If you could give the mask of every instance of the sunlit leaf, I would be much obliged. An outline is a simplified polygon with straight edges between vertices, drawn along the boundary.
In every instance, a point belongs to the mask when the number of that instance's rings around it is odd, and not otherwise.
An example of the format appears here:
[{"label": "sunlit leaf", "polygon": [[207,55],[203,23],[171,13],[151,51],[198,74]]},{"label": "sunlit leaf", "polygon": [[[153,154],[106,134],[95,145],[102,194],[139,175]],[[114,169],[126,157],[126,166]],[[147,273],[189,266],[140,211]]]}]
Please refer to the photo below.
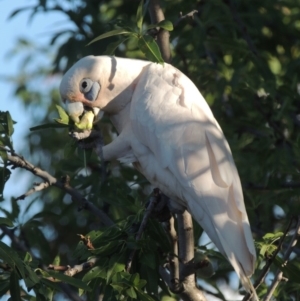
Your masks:
[{"label": "sunlit leaf", "polygon": [[158,46],[153,37],[147,35],[139,38],[138,43],[138,45],[140,49],[144,54],[148,60],[158,63],[163,64],[164,62],[163,58],[162,58],[160,50]]},{"label": "sunlit leaf", "polygon": [[136,18],[136,23],[138,28],[140,32],[142,31],[143,19],[144,16],[143,11],[144,2],[145,1],[141,0],[138,6]]},{"label": "sunlit leaf", "polygon": [[162,28],[168,31],[172,31],[174,28],[172,22],[171,22],[167,20],[162,20],[162,21],[156,24],[152,24],[147,27],[147,30],[159,27],[160,28]]},{"label": "sunlit leaf", "polygon": [[87,44],[88,45],[89,45],[95,42],[112,36],[119,35],[130,35],[134,34],[134,33],[124,29],[117,29],[110,31],[103,34],[97,37]]},{"label": "sunlit leaf", "polygon": [[57,105],[56,106],[56,107],[58,111],[60,119],[55,119],[56,122],[60,122],[59,123],[68,125],[70,121],[70,119],[67,113],[66,112],[61,106]]}]

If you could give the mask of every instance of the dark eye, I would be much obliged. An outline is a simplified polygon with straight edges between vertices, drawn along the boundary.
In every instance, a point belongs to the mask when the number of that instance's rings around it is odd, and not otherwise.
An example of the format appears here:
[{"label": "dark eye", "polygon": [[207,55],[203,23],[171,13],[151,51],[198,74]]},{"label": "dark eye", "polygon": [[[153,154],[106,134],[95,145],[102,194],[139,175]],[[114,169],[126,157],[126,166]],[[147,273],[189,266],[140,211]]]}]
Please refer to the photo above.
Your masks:
[{"label": "dark eye", "polygon": [[93,84],[93,81],[91,79],[85,78],[83,79],[82,79],[80,83],[80,87],[79,87],[81,92],[84,93],[85,93],[89,92]]}]

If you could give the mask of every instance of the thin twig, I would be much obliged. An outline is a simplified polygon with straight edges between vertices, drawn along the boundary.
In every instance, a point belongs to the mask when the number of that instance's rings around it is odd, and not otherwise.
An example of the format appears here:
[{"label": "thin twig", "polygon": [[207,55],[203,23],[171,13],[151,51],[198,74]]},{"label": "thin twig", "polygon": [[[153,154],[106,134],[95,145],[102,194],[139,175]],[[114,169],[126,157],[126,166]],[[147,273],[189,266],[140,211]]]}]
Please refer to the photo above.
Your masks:
[{"label": "thin twig", "polygon": [[[289,245],[283,257],[283,262],[284,260],[283,266],[285,266],[288,262],[290,255],[292,252],[294,247],[297,243],[300,233],[300,218],[298,215],[297,219],[297,223],[294,235],[293,235]],[[276,288],[282,280],[283,281],[287,281],[287,279],[283,277],[283,272],[279,269],[276,274],[272,283],[268,290],[268,291],[264,299],[264,301],[269,301],[271,298]]]},{"label": "thin twig", "polygon": [[[106,163],[103,156],[103,151],[102,149],[104,145],[103,138],[101,132],[96,130],[85,130],[82,132],[71,131],[69,134],[71,137],[79,142],[80,142],[85,139],[89,138],[93,139],[90,143],[86,142],[85,141],[84,148],[94,148],[95,151],[98,157],[101,161],[101,183],[102,185],[105,181],[107,176],[106,169]],[[83,147],[80,143],[79,146]]]},{"label": "thin twig", "polygon": [[[285,239],[291,228],[294,220],[294,218],[292,218],[289,223],[284,233],[280,239],[276,250],[273,253],[271,258],[269,259],[268,260],[262,270],[259,276],[253,285],[256,290],[263,282],[264,282],[265,278],[269,271],[271,266],[273,263],[277,255],[281,249]],[[242,301],[247,301],[251,299],[252,294],[247,293],[243,299]]]},{"label": "thin twig", "polygon": [[245,41],[246,41],[250,50],[256,57],[258,56],[258,52],[249,34],[248,33],[246,25],[244,23],[240,17],[237,11],[236,6],[234,0],[226,0],[225,3],[226,1],[229,5],[233,18],[237,24],[239,29],[241,32]]},{"label": "thin twig", "polygon": [[175,21],[173,25],[174,25],[175,28],[181,21],[182,21],[188,18],[194,19],[194,15],[198,13],[198,10],[192,10],[192,11],[184,15],[183,15],[181,11],[179,14],[179,18]]},{"label": "thin twig", "polygon": [[20,196],[16,198],[16,201],[20,200],[24,200],[24,199],[32,194],[43,190],[49,187],[49,183],[47,182],[43,182],[39,183],[33,183],[34,187],[32,188],[28,191]]},{"label": "thin twig", "polygon": [[91,258],[87,261],[79,265],[74,265],[73,267],[67,266],[58,266],[50,264],[47,268],[56,271],[64,271],[64,274],[68,276],[72,277],[77,274],[85,270],[92,268],[98,260],[98,258],[94,257],[92,258]]},{"label": "thin twig", "polygon": [[[158,189],[154,189],[154,197],[153,195],[150,199],[150,202],[146,210],[141,223],[138,231],[136,235],[136,241],[138,241],[140,240],[145,229],[149,219],[156,205],[159,200],[160,194],[159,196],[159,191]],[[130,254],[126,265],[126,271],[129,272],[131,268],[132,264],[136,252],[135,248]]]},{"label": "thin twig", "polygon": [[26,252],[31,253],[29,249],[24,242],[19,239],[19,237],[15,236],[14,231],[13,229],[9,229],[4,225],[0,225],[0,228],[4,234],[8,236],[11,240],[12,241],[12,245],[14,245],[16,250],[17,249]]}]

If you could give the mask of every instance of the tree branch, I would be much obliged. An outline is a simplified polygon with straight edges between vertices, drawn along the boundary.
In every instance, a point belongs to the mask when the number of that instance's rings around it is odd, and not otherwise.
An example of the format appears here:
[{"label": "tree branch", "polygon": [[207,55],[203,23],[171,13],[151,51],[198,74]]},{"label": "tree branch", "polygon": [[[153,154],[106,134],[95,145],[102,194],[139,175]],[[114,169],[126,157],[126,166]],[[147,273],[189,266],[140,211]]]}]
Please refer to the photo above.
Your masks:
[{"label": "tree branch", "polygon": [[[28,170],[28,171],[44,180],[50,186],[54,186],[68,193],[71,197],[79,202],[82,208],[88,210],[100,219],[103,224],[107,226],[111,226],[115,224],[103,211],[98,208],[92,203],[87,200],[83,195],[69,185],[69,181],[65,181],[59,180],[47,172],[35,166],[28,161],[22,157],[16,154],[11,155],[7,152],[7,158],[10,163],[15,167],[17,167]],[[0,150],[1,149],[6,151],[8,150],[0,146]]]},{"label": "tree branch", "polygon": [[79,265],[74,265],[73,267],[67,266],[58,266],[50,264],[47,268],[56,271],[64,271],[64,274],[68,276],[72,277],[81,272],[84,270],[92,268],[99,259],[100,258],[93,257]]},{"label": "tree branch", "polygon": [[20,196],[16,198],[16,201],[20,200],[24,200],[27,197],[36,192],[41,191],[49,187],[49,183],[47,182],[44,182],[40,183],[33,183],[33,185],[34,187],[25,193]]},{"label": "tree branch", "polygon": [[[170,63],[171,61],[171,55],[169,37],[169,33],[168,31],[161,28],[160,28],[157,35],[157,42],[159,46],[162,56],[165,62]],[[160,22],[164,20],[165,19],[164,14],[161,7],[160,2],[159,0],[150,0],[149,7],[149,11],[152,25]]]},{"label": "tree branch", "polygon": [[[179,250],[180,270],[183,270],[184,265],[188,264],[194,260],[194,238],[192,218],[190,213],[186,210],[182,213],[177,214],[178,227],[179,245]],[[206,299],[202,292],[197,288],[195,280],[195,274],[190,274],[192,275],[186,276],[180,275],[182,279],[180,279],[183,284],[184,290],[180,293],[180,297],[185,301],[195,300],[200,301],[206,301]]]},{"label": "tree branch", "polygon": [[194,19],[194,15],[198,13],[198,10],[192,10],[192,11],[184,15],[183,16],[182,12],[179,13],[179,17],[177,21],[173,24],[175,28],[181,21],[182,21],[188,18]]}]

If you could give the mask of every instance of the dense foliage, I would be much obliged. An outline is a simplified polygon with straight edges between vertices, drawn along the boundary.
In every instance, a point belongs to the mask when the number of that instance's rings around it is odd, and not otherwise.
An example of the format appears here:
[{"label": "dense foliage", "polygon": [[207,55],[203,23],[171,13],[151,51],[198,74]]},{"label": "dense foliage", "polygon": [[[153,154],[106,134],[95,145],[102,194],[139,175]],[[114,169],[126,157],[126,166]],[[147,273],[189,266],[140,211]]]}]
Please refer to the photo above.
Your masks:
[{"label": "dense foliage", "polygon": [[[300,90],[300,0],[267,0],[263,1],[221,0],[200,1],[182,0],[172,1],[161,1],[166,19],[173,23],[174,30],[170,32],[172,63],[192,79],[210,105],[230,144],[244,189],[245,202],[259,256],[254,281],[259,275],[264,265],[271,257],[282,234],[293,217],[300,215],[299,190],[299,142],[300,110],[298,105]],[[135,234],[143,217],[150,191],[147,181],[131,167],[113,162],[104,167],[92,151],[81,149],[68,135],[68,128],[54,128],[31,132],[27,138],[29,152],[13,148],[13,121],[8,113],[0,112],[0,144],[30,160],[35,165],[53,174],[57,178],[69,176],[71,185],[83,194],[86,199],[108,214],[116,225],[105,228],[100,219],[83,208],[63,190],[53,187],[45,189],[31,197],[26,210],[30,211],[31,206],[42,205],[41,212],[20,223],[19,201],[12,199],[12,211],[2,210],[0,237],[10,236],[11,246],[0,242],[0,296],[10,291],[12,300],[59,300],[63,282],[69,284],[90,300],[96,300],[96,296],[102,295],[104,300],[176,300],[160,277],[159,268],[166,260],[170,245],[160,222],[155,217],[150,220],[140,241],[135,242]],[[136,12],[140,1],[103,1],[39,0],[36,6],[28,7],[32,17],[57,10],[66,15],[71,24],[70,29],[55,33],[48,48],[35,49],[39,55],[54,54],[52,71],[37,63],[33,72],[21,74],[16,78],[16,94],[24,104],[28,115],[37,108],[45,113],[31,115],[34,125],[52,123],[57,116],[56,105],[60,104],[57,86],[49,88],[46,93],[31,83],[42,77],[59,77],[81,57],[92,54],[99,55],[115,50],[117,56],[145,59],[145,54],[140,49],[139,40],[128,36],[114,36],[86,46],[93,38],[112,30],[136,26]],[[270,276],[281,268],[288,281],[277,286],[273,300],[299,300],[300,263],[295,254],[300,254],[299,243],[294,249],[288,265],[282,267],[283,256],[290,239],[286,236],[278,255],[272,262]],[[207,293],[226,300],[216,283],[221,279],[229,283],[231,267],[219,253],[197,244],[202,230],[195,224],[195,246],[207,255],[217,268],[213,276],[204,280],[217,289],[207,288]],[[62,266],[74,265],[96,258],[93,267],[72,277],[44,268],[50,264]],[[2,163],[0,189],[8,182],[11,170],[6,152],[1,148]],[[106,144],[116,133],[105,116],[99,125]],[[124,270],[131,251],[136,250],[130,274]],[[263,298],[270,283],[262,283],[257,293]],[[35,61],[35,55],[28,55],[24,70]],[[179,18],[179,12],[186,14],[197,9],[193,17]],[[144,28],[151,23],[146,14]],[[11,14],[16,19],[22,9]],[[26,46],[30,46],[30,41],[20,41]],[[26,288],[19,283],[23,278]],[[5,198],[0,191],[1,201]],[[93,248],[88,248],[91,241]]]}]

